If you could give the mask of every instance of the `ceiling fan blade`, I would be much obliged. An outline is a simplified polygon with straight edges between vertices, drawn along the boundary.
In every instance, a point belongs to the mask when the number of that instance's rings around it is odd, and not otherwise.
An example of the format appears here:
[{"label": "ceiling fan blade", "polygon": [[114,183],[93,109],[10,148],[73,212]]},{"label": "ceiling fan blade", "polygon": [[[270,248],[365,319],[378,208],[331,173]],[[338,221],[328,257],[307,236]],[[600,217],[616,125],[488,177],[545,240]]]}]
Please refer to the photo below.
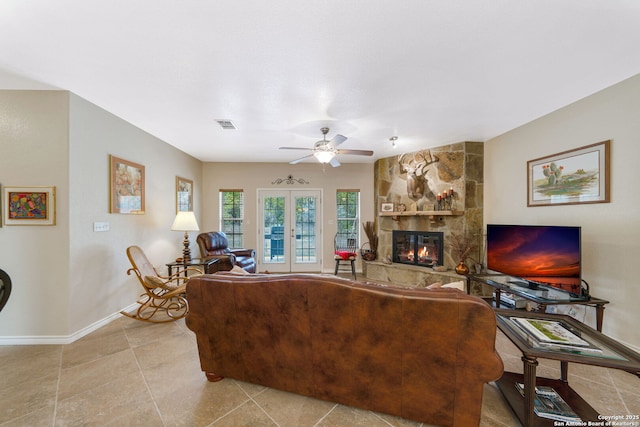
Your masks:
[{"label": "ceiling fan blade", "polygon": [[333,148],[341,144],[348,139],[344,136],[339,134],[336,134],[326,145],[331,148]]},{"label": "ceiling fan blade", "polygon": [[296,164],[308,158],[313,157],[313,154],[309,154],[309,155],[304,156],[295,160],[289,162],[289,164]]},{"label": "ceiling fan blade", "polygon": [[362,150],[342,149],[337,149],[339,150],[335,150],[336,154],[343,154],[358,155],[371,156],[375,153],[374,152],[370,150]]},{"label": "ceiling fan blade", "polygon": [[340,162],[335,158],[337,157],[333,157],[330,161],[329,163],[332,167],[336,167],[340,166]]},{"label": "ceiling fan blade", "polygon": [[279,147],[279,149],[290,150],[313,150],[313,148],[294,147]]}]

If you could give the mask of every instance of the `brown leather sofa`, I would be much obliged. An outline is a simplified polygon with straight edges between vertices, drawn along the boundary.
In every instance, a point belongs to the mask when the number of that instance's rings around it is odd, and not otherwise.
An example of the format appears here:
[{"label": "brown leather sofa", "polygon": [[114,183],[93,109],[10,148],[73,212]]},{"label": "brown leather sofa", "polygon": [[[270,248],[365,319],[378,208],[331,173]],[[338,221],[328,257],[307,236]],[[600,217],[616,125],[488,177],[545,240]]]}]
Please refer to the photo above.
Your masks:
[{"label": "brown leather sofa", "polygon": [[219,271],[229,271],[235,266],[239,266],[247,272],[252,273],[256,272],[255,249],[229,249],[228,244],[228,240],[225,233],[217,231],[198,234],[197,241],[201,254],[201,258],[220,258],[217,267]]},{"label": "brown leather sofa", "polygon": [[247,275],[228,273],[218,273],[192,278],[187,282],[187,298],[190,308],[185,323],[196,335],[202,370],[212,382],[227,377],[376,412],[381,412],[429,424],[463,427],[479,426],[484,383],[500,378],[504,364],[495,349],[496,319],[492,309],[482,300],[454,289],[412,289],[360,283],[332,276],[307,274],[277,275]]}]

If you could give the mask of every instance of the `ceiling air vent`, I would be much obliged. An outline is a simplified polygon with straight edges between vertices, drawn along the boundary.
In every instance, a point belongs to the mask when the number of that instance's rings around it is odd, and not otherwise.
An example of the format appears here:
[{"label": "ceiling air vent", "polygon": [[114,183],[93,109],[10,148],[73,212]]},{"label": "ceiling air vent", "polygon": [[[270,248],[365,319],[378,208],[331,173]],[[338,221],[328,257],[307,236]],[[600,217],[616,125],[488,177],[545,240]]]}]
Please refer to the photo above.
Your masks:
[{"label": "ceiling air vent", "polygon": [[216,120],[219,125],[220,125],[222,129],[227,130],[235,130],[237,129],[233,122],[230,120],[226,120],[222,119],[220,120]]}]

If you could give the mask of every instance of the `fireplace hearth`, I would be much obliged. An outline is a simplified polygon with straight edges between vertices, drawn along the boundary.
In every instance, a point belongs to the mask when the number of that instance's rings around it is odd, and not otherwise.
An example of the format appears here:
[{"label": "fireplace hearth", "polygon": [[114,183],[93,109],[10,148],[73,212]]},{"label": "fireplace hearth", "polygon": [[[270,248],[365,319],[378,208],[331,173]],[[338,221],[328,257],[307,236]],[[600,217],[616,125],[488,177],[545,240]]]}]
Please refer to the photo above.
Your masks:
[{"label": "fireplace hearth", "polygon": [[399,263],[427,267],[432,267],[443,264],[443,232],[437,232],[394,230],[392,237],[392,254],[394,263]]}]

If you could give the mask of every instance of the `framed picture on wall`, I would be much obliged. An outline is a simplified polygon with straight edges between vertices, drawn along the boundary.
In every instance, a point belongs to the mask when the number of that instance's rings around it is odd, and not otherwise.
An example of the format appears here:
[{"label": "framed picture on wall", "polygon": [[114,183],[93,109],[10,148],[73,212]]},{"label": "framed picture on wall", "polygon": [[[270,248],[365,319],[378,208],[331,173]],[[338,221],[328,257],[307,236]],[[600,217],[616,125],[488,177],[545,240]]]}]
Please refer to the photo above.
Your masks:
[{"label": "framed picture on wall", "polygon": [[187,211],[193,211],[193,190],[194,186],[193,181],[188,179],[177,176],[176,179],[176,212]]},{"label": "framed picture on wall", "polygon": [[536,159],[527,162],[528,196],[527,206],[543,206],[592,203],[608,203],[610,199],[609,192],[610,170],[609,166],[610,140]]},{"label": "framed picture on wall", "polygon": [[145,169],[143,165],[138,164],[110,155],[110,213],[129,214],[145,214]]},{"label": "framed picture on wall", "polygon": [[56,208],[55,199],[55,186],[43,187],[12,187],[6,186],[3,188],[2,209],[3,221],[5,225],[55,225]]}]

